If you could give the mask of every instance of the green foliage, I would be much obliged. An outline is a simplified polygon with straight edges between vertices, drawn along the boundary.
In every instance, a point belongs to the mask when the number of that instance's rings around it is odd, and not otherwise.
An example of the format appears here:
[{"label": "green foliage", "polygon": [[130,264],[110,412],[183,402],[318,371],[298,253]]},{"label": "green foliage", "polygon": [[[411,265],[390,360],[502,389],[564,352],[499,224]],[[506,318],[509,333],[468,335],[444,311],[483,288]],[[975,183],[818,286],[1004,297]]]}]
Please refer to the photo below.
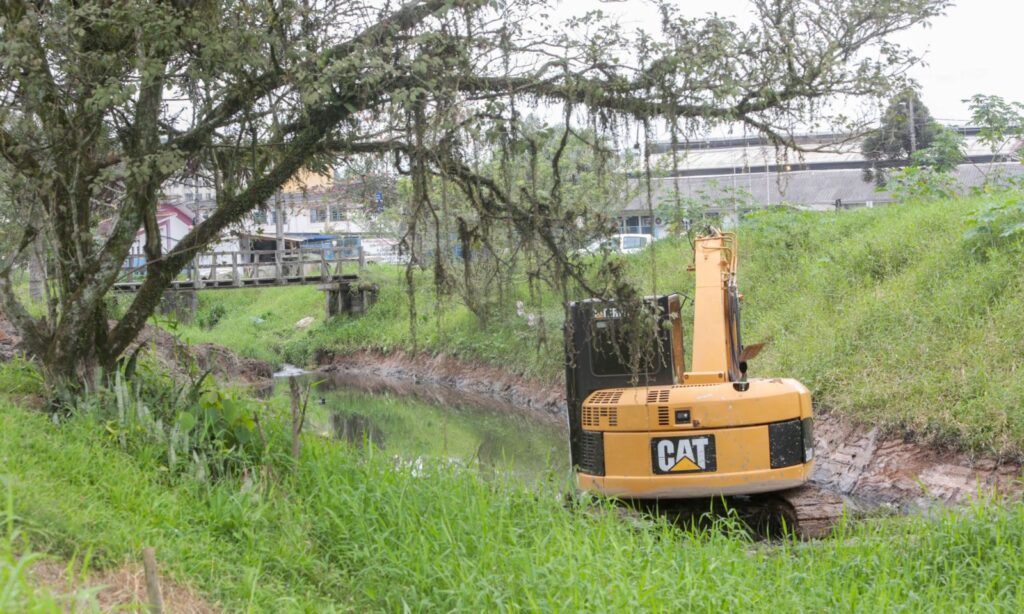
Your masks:
[{"label": "green foliage", "polygon": [[957,186],[955,178],[950,173],[926,166],[914,165],[904,167],[888,174],[884,189],[890,193],[896,201],[922,200],[933,200],[951,198],[957,196]]},{"label": "green foliage", "polygon": [[1014,143],[1024,135],[1024,103],[1007,101],[999,96],[978,94],[963,101],[968,103],[972,115],[971,119],[972,125],[980,127],[978,138],[984,144],[988,145],[993,154],[1003,153],[1011,156],[1016,155],[1017,151],[1006,151]]},{"label": "green foliage", "polygon": [[44,391],[44,385],[42,376],[35,364],[28,360],[23,356],[17,355],[8,361],[0,364],[0,390],[10,394],[23,395],[42,395]]},{"label": "green foliage", "polygon": [[227,308],[222,304],[212,304],[208,308],[199,312],[196,317],[196,324],[202,328],[208,330],[214,328],[227,313]]},{"label": "green foliage", "polygon": [[810,387],[819,405],[871,425],[959,447],[1020,457],[1024,448],[1024,386],[1019,375],[1024,344],[1024,282],[1019,274],[1020,254],[1012,244],[992,247],[984,260],[976,257],[974,243],[963,239],[975,211],[986,202],[979,199],[960,199],[850,211],[837,215],[773,214],[749,225],[741,239],[740,286],[745,295],[744,340],[772,340],[752,366],[753,376],[795,376]]},{"label": "green foliage", "polygon": [[[939,130],[938,124],[933,120],[929,111],[916,91],[909,89],[900,93],[891,100],[882,117],[880,126],[867,135],[862,146],[862,153],[869,160],[879,161],[888,160],[909,160],[912,153],[911,128],[916,138],[916,149],[924,149],[929,147]],[[912,129],[910,123],[910,104],[914,107],[914,123]]]},{"label": "green foliage", "polygon": [[310,437],[296,473],[264,489],[244,479],[166,484],[159,465],[106,447],[92,426],[75,418],[57,427],[45,418],[0,402],[0,457],[6,458],[18,528],[36,548],[60,556],[91,548],[96,569],[120,566],[147,545],[158,549],[162,574],[193,586],[230,611],[554,611],[698,610],[761,611],[935,610],[955,606],[971,611],[1017,611],[1024,605],[1018,579],[1024,572],[1024,506],[980,502],[963,510],[940,509],[929,515],[845,523],[835,538],[808,543],[784,540],[767,544],[751,543],[727,516],[710,528],[674,528],[657,519],[624,516],[603,501],[586,499],[567,507],[556,490],[561,480],[528,487],[515,480],[483,480],[458,465],[429,462],[396,465],[392,457]]},{"label": "green foliage", "polygon": [[34,586],[30,578],[31,567],[41,557],[28,551],[19,529],[15,528],[16,518],[14,514],[13,498],[5,480],[0,475],[0,487],[4,496],[5,507],[0,512],[0,612],[48,612],[56,613],[62,611],[58,603],[53,597]]},{"label": "green foliage", "polygon": [[965,140],[962,134],[954,129],[937,124],[933,141],[930,145],[914,152],[911,157],[913,164],[920,167],[931,169],[938,173],[949,173],[967,159],[964,151],[965,145]]},{"label": "green foliage", "polygon": [[1012,255],[1015,250],[1018,254],[1024,241],[1024,200],[1018,192],[995,201],[986,201],[979,210],[968,218],[969,229],[964,233],[964,240],[971,252],[977,255],[986,256],[1004,251]]},{"label": "green foliage", "polygon": [[238,392],[218,387],[204,374],[186,383],[145,359],[138,373],[133,376],[124,368],[117,371],[111,384],[85,395],[77,401],[74,412],[98,421],[111,443],[134,454],[153,457],[174,474],[186,472],[201,478],[219,478],[257,466],[266,459],[266,442],[261,441],[254,421],[257,413],[266,411],[261,405]]},{"label": "green foliage", "polygon": [[914,152],[911,156],[912,165],[887,173],[878,189],[887,191],[898,201],[953,198],[959,193],[956,180],[952,173],[966,158],[964,152],[964,138],[960,133],[950,128],[935,124],[934,129],[934,138],[930,145]]}]

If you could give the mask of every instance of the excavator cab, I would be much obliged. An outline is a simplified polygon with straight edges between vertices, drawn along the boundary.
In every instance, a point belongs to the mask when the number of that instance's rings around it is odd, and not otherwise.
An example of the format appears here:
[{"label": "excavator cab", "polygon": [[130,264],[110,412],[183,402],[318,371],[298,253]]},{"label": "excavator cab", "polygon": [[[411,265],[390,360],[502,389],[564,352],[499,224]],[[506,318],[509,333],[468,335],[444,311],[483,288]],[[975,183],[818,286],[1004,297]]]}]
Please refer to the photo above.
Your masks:
[{"label": "excavator cab", "polygon": [[681,499],[754,494],[801,487],[809,478],[813,460],[812,407],[809,390],[794,379],[746,379],[746,364],[739,329],[739,297],[736,284],[736,236],[715,231],[696,239],[694,253],[695,286],[691,365],[686,365],[681,311],[686,302],[678,295],[650,296],[644,303],[660,324],[651,336],[651,348],[636,360],[615,336],[628,328],[615,304],[591,299],[570,303],[566,329],[566,378],[571,459],[580,489],[633,499]]}]

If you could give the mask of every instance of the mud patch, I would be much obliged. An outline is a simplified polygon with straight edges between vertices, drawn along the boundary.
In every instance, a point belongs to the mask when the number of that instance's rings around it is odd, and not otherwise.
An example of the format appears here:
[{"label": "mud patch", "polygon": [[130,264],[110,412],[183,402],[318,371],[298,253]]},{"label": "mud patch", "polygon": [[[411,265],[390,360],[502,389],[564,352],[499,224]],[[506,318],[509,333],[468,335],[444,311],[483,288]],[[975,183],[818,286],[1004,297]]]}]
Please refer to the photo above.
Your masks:
[{"label": "mud patch", "polygon": [[[148,612],[145,578],[142,566],[128,566],[98,574],[87,574],[83,579],[77,571],[72,572],[72,577],[68,578],[68,564],[45,559],[32,566],[29,575],[33,583],[46,589],[60,601],[67,611],[80,611],[83,605],[99,606],[103,612]],[[173,614],[215,614],[222,611],[208,602],[189,587],[161,578],[160,585],[165,612]],[[76,596],[81,597],[86,603],[77,603]]]},{"label": "mud patch", "polygon": [[981,495],[993,495],[1018,501],[1024,491],[1020,464],[919,444],[910,439],[883,435],[876,429],[865,429],[833,413],[815,416],[816,461],[812,480],[858,500],[887,505],[903,510],[928,508],[938,502],[958,504]]},{"label": "mud patch", "polygon": [[[959,504],[981,495],[993,495],[1018,501],[1024,493],[1020,464],[927,445],[860,426],[835,414],[818,411],[815,417],[816,458],[812,481],[866,506],[883,506],[902,511],[927,508],[936,504]],[[487,406],[481,399],[489,399],[515,411],[526,411],[565,426],[565,398],[561,386],[529,381],[495,367],[467,364],[449,357],[411,356],[401,353],[385,355],[372,352],[359,352],[351,355],[334,357],[324,369],[334,376],[345,375],[350,384],[370,392],[392,390],[406,394],[429,394],[443,403],[446,389],[458,394],[458,398]]]}]

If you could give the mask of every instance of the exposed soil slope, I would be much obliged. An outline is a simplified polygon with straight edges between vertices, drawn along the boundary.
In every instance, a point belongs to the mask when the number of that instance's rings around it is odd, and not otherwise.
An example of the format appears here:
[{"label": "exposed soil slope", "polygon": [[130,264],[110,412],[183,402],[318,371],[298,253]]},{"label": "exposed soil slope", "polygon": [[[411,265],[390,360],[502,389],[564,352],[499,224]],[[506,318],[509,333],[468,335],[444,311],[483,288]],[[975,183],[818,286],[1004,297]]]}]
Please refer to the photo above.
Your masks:
[{"label": "exposed soil slope", "polygon": [[272,376],[274,369],[270,363],[240,356],[229,349],[209,343],[190,345],[185,345],[173,335],[162,329],[147,324],[135,344],[148,344],[154,349],[160,360],[172,368],[178,369],[186,367],[189,359],[194,360],[197,367],[203,371],[209,370],[214,376],[223,381],[254,383],[266,381]]}]

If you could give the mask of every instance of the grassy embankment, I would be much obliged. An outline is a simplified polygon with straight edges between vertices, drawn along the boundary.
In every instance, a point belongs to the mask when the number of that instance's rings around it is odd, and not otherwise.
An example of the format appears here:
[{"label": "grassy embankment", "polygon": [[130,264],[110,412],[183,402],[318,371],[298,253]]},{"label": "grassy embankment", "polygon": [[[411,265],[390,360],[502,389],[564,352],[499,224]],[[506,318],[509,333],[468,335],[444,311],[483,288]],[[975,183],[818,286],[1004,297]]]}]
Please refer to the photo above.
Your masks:
[{"label": "grassy embankment", "polygon": [[[253,484],[235,477],[213,482],[169,476],[158,452],[128,455],[89,415],[74,417],[58,427],[47,417],[0,400],[0,465],[5,476],[3,494],[13,500],[14,526],[30,539],[33,548],[64,560],[89,556],[91,569],[104,570],[137,560],[143,546],[156,547],[165,576],[190,585],[231,611],[496,611],[500,610],[571,611],[701,610],[706,611],[923,611],[935,608],[977,611],[1019,611],[1024,605],[1024,558],[1024,508],[983,505],[924,517],[881,519],[842,526],[834,538],[812,543],[752,543],[725,520],[717,530],[678,530],[659,522],[635,524],[610,513],[566,509],[555,494],[559,478],[537,485],[479,477],[473,472],[451,467],[396,467],[393,459],[311,436],[294,471],[280,466],[271,482]],[[0,592],[0,610],[55,611],[45,595],[32,602],[9,600]],[[0,580],[4,579],[13,556],[0,557]]]},{"label": "grassy embankment", "polygon": [[[983,452],[1020,455],[1024,447],[1024,379],[1018,372],[1024,359],[1024,286],[1021,240],[1005,240],[991,250],[978,250],[978,242],[965,239],[972,214],[994,203],[1020,202],[1021,194],[994,197],[910,204],[829,214],[778,212],[760,215],[744,223],[740,233],[740,287],[745,296],[744,333],[748,342],[770,339],[769,346],[752,365],[752,375],[797,377],[811,388],[819,404],[862,421]],[[220,321],[208,331],[194,325],[184,329],[190,339],[224,344],[251,356],[272,360],[309,361],[314,350],[412,350],[407,299],[398,270],[371,266],[367,275],[382,284],[381,301],[367,316],[323,323],[322,295],[312,287],[202,293],[201,318],[222,309]],[[549,344],[538,347],[536,333],[510,304],[486,328],[479,325],[466,308],[455,304],[438,313],[429,280],[425,274],[418,295],[417,349],[500,365],[528,376],[555,383],[561,379],[560,308],[556,296],[544,297],[542,306]],[[691,291],[692,275],[684,270],[691,256],[685,241],[660,241],[653,252],[629,258],[630,270],[645,292],[651,290],[652,261],[659,291]],[[293,323],[308,314],[318,319],[312,330],[296,330]]]},{"label": "grassy embankment", "polygon": [[[34,550],[65,559],[89,557],[91,568],[104,569],[137,560],[143,546],[155,546],[166,575],[196,588],[233,611],[559,610],[854,611],[927,610],[1018,611],[1023,608],[1024,507],[983,504],[918,517],[875,519],[841,526],[834,538],[811,543],[752,543],[725,520],[717,530],[677,530],[658,522],[635,524],[610,513],[566,509],[555,494],[565,479],[557,474],[539,484],[489,479],[459,467],[397,465],[388,453],[368,452],[311,436],[297,465],[277,464],[272,478],[225,477],[213,482],[165,469],[166,447],[137,446],[128,454],[106,424],[84,411],[56,425],[46,416],[23,408],[36,391],[31,369],[19,362],[0,366],[0,499],[13,502],[0,513],[0,526],[21,532]],[[851,412],[871,408],[838,405],[850,381],[882,375],[872,395],[914,381],[914,374],[881,370],[864,376],[848,368],[866,360],[869,368],[909,361],[918,368],[954,369],[975,391],[1016,390],[1006,378],[991,384],[977,375],[987,365],[1005,373],[1021,331],[1009,305],[1020,300],[1020,283],[1007,259],[970,257],[959,239],[968,202],[861,212],[834,216],[769,216],[744,232],[748,338],[773,335],[775,347],[760,364],[761,373],[793,367],[831,402]],[[335,348],[403,345],[402,305],[379,309],[361,320],[341,320],[309,333],[295,333],[291,323],[319,307],[315,290],[286,289],[247,304],[233,291],[204,297],[204,311],[217,301],[238,301],[238,314],[229,309],[207,337],[253,351],[281,348],[300,354],[328,341]],[[26,547],[10,537],[0,547],[0,610],[54,610],[48,595],[23,596],[30,587],[23,574],[11,573]],[[460,325],[481,339],[501,336],[451,316],[443,338],[421,337],[424,347],[484,358],[492,350],[522,368],[530,351],[504,351],[513,344],[500,337],[484,348],[457,339]],[[684,248],[667,244],[656,254],[660,278],[683,278]],[[981,446],[985,430],[961,420],[943,426]],[[249,318],[267,313],[260,325],[277,332],[276,340],[257,346]],[[973,397],[948,384],[937,393],[970,411]],[[267,428],[282,431],[284,407],[277,407]],[[905,395],[927,400],[930,388],[913,386]],[[525,323],[511,318],[503,326],[532,335]],[[916,408],[941,418],[944,407]],[[558,362],[552,350],[534,358]]]}]

